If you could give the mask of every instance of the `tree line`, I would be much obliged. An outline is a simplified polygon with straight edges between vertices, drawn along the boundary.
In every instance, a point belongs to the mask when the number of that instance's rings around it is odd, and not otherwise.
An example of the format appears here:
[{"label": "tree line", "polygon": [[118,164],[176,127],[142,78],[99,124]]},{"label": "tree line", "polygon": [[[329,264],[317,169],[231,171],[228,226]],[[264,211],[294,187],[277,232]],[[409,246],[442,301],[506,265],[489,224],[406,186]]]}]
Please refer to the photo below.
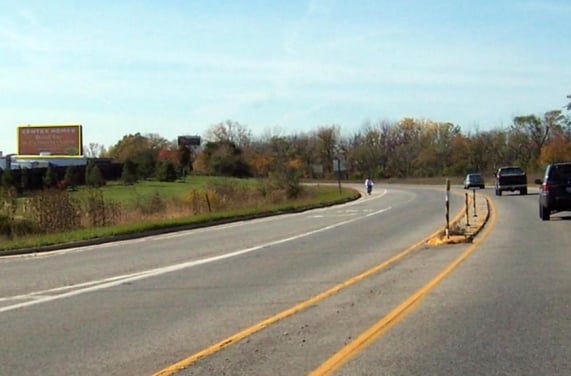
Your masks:
[{"label": "tree line", "polygon": [[490,175],[501,165],[518,165],[529,171],[540,171],[547,163],[571,159],[571,102],[561,110],[551,110],[540,115],[532,114],[515,116],[509,126],[463,132],[459,126],[448,122],[439,122],[423,119],[406,118],[393,122],[388,121],[368,122],[352,135],[342,135],[340,125],[319,126],[316,130],[285,135],[278,131],[255,137],[247,126],[231,120],[212,125],[205,136],[206,141],[199,149],[190,149],[155,134],[128,134],[107,150],[90,144],[89,150],[100,149],[102,156],[130,165],[131,174],[137,179],[156,178],[163,180],[175,179],[186,174],[197,174],[245,177],[266,177],[277,173],[294,175],[300,178],[330,178],[336,175],[335,161],[341,161],[345,178],[361,179],[367,176],[387,178],[458,176],[475,171]]},{"label": "tree line", "polygon": [[[447,122],[439,122],[423,119],[406,118],[392,122],[388,121],[368,122],[350,136],[343,135],[339,125],[320,126],[315,130],[286,135],[278,131],[255,137],[247,126],[231,120],[212,125],[204,137],[206,141],[199,148],[191,148],[166,139],[157,134],[128,134],[109,148],[93,143],[84,148],[90,161],[85,172],[81,170],[80,179],[74,178],[72,171],[66,172],[64,179],[52,177],[47,171],[43,182],[48,186],[74,184],[76,180],[95,185],[103,185],[106,179],[120,179],[129,184],[144,179],[171,181],[193,174],[241,177],[270,177],[286,182],[314,178],[331,178],[336,176],[336,161],[343,166],[343,178],[362,179],[368,175],[377,179],[389,178],[460,176],[477,171],[489,176],[501,165],[518,165],[531,172],[539,172],[547,163],[571,159],[571,102],[561,110],[552,110],[540,115],[532,114],[515,116],[510,125],[482,131],[474,130],[463,132],[460,126]],[[101,172],[99,163],[92,163],[102,159],[112,161],[114,168]],[[11,179],[4,173],[3,180]]]}]

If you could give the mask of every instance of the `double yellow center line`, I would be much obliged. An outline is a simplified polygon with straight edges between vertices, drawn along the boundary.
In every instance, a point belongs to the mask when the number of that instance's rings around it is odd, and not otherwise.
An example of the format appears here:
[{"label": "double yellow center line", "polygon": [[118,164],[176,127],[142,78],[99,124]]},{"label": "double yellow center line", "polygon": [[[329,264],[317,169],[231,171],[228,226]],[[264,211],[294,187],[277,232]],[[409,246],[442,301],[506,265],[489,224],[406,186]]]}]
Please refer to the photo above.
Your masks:
[{"label": "double yellow center line", "polygon": [[[357,354],[373,343],[393,325],[397,322],[402,319],[435,287],[469,256],[488,235],[495,225],[496,217],[496,211],[494,206],[490,210],[490,215],[489,224],[480,235],[466,250],[429,282],[418,290],[384,317],[344,347],[308,375],[313,376],[321,376],[330,375]],[[489,199],[488,205],[493,205]]]},{"label": "double yellow center line", "polygon": [[[375,274],[400,260],[417,249],[422,245],[442,232],[442,230],[438,230],[387,260],[349,279],[334,286],[329,289],[277,314],[247,328],[204,349],[153,374],[153,376],[170,376],[190,366],[198,361],[223,349],[279,321],[295,314]],[[343,364],[352,356],[372,342],[393,322],[402,315],[424,296],[472,252],[477,243],[474,243],[470,248],[429,283],[396,308],[384,318],[352,342],[346,346],[315,370],[311,375],[326,375],[332,372]],[[457,222],[465,212],[461,210],[451,222]]]}]

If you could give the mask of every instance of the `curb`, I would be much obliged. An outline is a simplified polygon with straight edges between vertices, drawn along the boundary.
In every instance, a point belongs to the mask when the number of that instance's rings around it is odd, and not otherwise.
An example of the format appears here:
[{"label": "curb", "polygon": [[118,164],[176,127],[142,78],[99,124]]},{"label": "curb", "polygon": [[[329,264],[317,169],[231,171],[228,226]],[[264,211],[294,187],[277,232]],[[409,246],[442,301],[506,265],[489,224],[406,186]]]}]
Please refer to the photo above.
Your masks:
[{"label": "curb", "polygon": [[447,239],[444,228],[436,235],[427,241],[426,243],[431,246],[437,246],[451,244],[471,243],[473,240],[481,231],[485,226],[489,219],[490,215],[490,206],[489,197],[483,194],[477,194],[480,198],[478,207],[480,213],[480,217],[472,217],[479,219],[468,225],[466,223],[466,216],[462,215],[458,218],[451,222],[449,226],[451,230],[459,228],[464,231],[460,234],[451,234]]}]

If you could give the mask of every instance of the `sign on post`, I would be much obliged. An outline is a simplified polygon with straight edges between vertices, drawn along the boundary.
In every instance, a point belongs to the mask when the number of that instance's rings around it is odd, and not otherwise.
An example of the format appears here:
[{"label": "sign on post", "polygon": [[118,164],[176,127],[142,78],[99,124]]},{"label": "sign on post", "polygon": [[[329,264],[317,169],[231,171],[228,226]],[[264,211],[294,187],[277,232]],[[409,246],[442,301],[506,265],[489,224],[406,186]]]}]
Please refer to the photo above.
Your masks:
[{"label": "sign on post", "polygon": [[342,160],[338,158],[333,159],[333,170],[337,175],[338,179],[338,183],[339,193],[341,193],[341,172],[345,170],[345,166]]}]

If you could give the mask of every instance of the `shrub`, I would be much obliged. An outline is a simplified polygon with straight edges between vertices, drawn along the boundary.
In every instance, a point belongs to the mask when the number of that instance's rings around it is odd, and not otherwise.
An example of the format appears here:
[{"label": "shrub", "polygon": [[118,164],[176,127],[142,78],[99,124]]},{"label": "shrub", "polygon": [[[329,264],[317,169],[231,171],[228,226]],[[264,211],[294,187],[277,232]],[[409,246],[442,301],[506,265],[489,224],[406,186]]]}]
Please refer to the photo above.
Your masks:
[{"label": "shrub", "polygon": [[73,166],[68,166],[66,169],[65,175],[63,181],[60,181],[59,185],[62,189],[69,188],[74,188],[77,184],[77,175],[76,168]]},{"label": "shrub", "polygon": [[34,220],[42,231],[47,232],[55,232],[76,229],[80,227],[80,204],[78,200],[73,198],[67,191],[53,189],[41,191],[32,196],[28,202],[30,211]]},{"label": "shrub", "polygon": [[103,226],[115,224],[119,222],[122,216],[122,208],[120,204],[116,202],[104,199],[101,189],[97,188],[93,188],[88,190],[87,196],[84,202],[84,211],[87,222],[89,226]]},{"label": "shrub", "polygon": [[1,170],[1,179],[0,184],[3,188],[7,188],[14,187],[15,185],[15,180],[12,173],[10,169],[9,168],[7,169]]},{"label": "shrub", "polygon": [[93,187],[100,187],[105,185],[105,181],[102,175],[100,168],[96,165],[94,161],[89,161],[86,168],[86,175],[85,180],[87,185]]},{"label": "shrub", "polygon": [[39,232],[36,224],[30,220],[24,219],[14,219],[4,215],[0,215],[0,236],[10,239],[30,235]]},{"label": "shrub", "polygon": [[51,165],[48,165],[42,180],[44,189],[45,188],[49,188],[48,189],[53,187],[56,185],[57,179],[54,171]]},{"label": "shrub", "polygon": [[126,160],[123,165],[121,177],[121,180],[124,184],[131,185],[137,182],[137,177],[136,166],[134,162],[130,160]]},{"label": "shrub", "polygon": [[166,210],[167,206],[167,202],[162,198],[158,192],[154,192],[156,193],[145,199],[139,198],[138,197],[135,203],[135,207],[141,214],[148,215],[152,215],[162,213]]},{"label": "shrub", "polygon": [[174,164],[170,162],[159,162],[157,167],[156,170],[156,176],[159,181],[167,182],[171,182],[176,180],[178,176],[177,177],[177,173],[176,168]]},{"label": "shrub", "polygon": [[274,191],[284,191],[286,199],[293,199],[299,197],[303,190],[300,181],[300,174],[298,170],[294,168],[288,167],[270,173],[267,181],[267,185],[265,189],[266,195],[270,195]]},{"label": "shrub", "polygon": [[17,207],[17,190],[13,187],[0,187],[0,214],[9,218],[13,218],[15,214]]}]

